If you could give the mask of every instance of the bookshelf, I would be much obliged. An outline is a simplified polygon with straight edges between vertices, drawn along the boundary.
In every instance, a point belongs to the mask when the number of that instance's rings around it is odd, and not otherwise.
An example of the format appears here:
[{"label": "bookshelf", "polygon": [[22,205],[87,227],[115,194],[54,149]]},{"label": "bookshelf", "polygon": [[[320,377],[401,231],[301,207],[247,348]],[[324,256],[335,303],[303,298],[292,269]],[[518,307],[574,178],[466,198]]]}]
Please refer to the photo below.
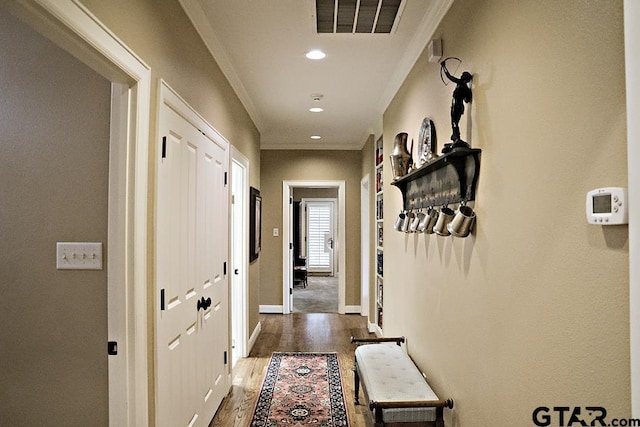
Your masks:
[{"label": "bookshelf", "polygon": [[376,250],[375,301],[376,301],[375,314],[376,335],[382,336],[383,320],[383,297],[384,283],[383,258],[384,235],[383,206],[384,182],[383,165],[384,161],[383,148],[383,141],[382,136],[375,142],[375,200],[376,206],[375,210]]}]

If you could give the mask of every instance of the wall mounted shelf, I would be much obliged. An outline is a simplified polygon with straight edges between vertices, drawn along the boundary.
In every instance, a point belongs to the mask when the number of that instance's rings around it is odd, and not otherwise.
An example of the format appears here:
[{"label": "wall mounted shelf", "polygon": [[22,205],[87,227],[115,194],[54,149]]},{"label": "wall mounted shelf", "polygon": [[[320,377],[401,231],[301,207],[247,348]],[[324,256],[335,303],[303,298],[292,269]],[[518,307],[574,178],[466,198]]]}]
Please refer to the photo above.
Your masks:
[{"label": "wall mounted shelf", "polygon": [[402,177],[391,182],[391,184],[399,188],[403,196],[403,206],[405,210],[417,209],[475,200],[476,188],[479,175],[481,149],[469,148],[458,148],[451,152],[444,154]]}]

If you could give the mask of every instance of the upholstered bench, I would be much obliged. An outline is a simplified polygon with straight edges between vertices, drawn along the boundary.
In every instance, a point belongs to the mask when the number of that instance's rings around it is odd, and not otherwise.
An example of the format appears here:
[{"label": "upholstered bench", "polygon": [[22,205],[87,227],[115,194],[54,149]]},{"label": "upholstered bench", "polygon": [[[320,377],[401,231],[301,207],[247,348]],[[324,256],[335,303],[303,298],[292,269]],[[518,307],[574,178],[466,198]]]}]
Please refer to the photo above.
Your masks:
[{"label": "upholstered bench", "polygon": [[[352,337],[351,343],[376,343],[357,346],[355,353],[354,381],[355,389],[355,403],[359,405],[359,389],[361,384],[373,415],[375,426],[425,426],[444,427],[443,412],[444,407],[453,408],[453,400],[440,400],[428,384],[408,355],[400,346],[405,337],[392,338],[356,339]],[[379,344],[394,342],[398,345],[389,345]]]}]

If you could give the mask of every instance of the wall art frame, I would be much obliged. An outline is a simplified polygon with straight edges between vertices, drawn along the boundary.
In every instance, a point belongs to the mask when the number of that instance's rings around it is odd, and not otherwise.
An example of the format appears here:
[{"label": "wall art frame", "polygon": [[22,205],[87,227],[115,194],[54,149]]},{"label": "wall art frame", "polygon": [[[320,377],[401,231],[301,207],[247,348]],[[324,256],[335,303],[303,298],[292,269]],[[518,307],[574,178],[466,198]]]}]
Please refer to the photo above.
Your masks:
[{"label": "wall art frame", "polygon": [[259,190],[253,187],[250,187],[250,215],[249,238],[249,261],[252,262],[258,259],[261,249],[261,224],[262,198]]}]

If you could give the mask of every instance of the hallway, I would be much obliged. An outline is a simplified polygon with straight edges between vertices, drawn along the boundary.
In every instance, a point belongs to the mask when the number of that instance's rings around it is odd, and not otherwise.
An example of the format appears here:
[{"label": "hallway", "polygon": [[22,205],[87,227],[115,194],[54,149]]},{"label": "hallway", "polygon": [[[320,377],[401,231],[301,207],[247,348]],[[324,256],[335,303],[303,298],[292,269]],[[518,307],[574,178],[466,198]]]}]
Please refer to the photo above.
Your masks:
[{"label": "hallway", "polygon": [[355,346],[350,343],[350,336],[365,337],[369,336],[366,325],[366,318],[356,315],[341,315],[329,313],[295,313],[290,315],[270,314],[261,315],[262,330],[248,358],[240,359],[234,370],[231,391],[223,401],[209,427],[244,427],[250,422],[254,404],[262,384],[262,380],[272,352],[285,351],[337,352],[339,359],[343,381],[343,387],[348,408],[350,424],[356,426],[365,426],[365,406],[356,407],[353,403],[354,387],[352,369]]}]

